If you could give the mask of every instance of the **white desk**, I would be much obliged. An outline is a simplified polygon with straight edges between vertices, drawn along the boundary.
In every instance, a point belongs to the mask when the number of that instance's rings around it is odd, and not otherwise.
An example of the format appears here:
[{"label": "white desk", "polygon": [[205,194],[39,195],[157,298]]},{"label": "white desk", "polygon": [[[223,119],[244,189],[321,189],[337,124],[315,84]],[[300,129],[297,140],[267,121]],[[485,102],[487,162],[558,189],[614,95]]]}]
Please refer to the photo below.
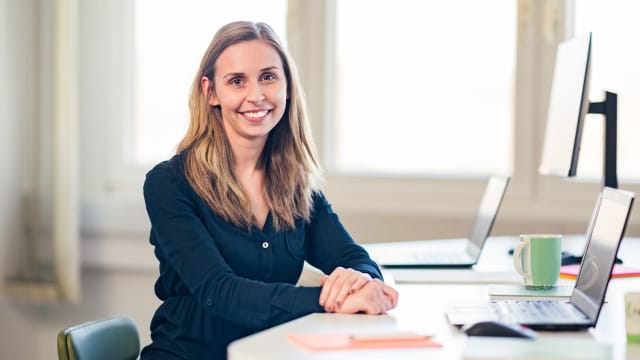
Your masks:
[{"label": "white desk", "polygon": [[[447,306],[453,302],[478,300],[485,301],[489,299],[486,284],[396,283],[396,287],[400,293],[398,307],[387,314],[379,316],[328,314],[312,314],[233,342],[228,349],[229,360],[302,359],[365,359],[369,360],[384,359],[462,359],[467,337],[461,331],[447,323],[444,313]],[[367,331],[392,331],[407,330],[434,334],[434,339],[442,344],[440,348],[355,350],[314,352],[306,350],[286,339],[286,334],[312,332],[349,333]],[[640,291],[640,278],[619,278],[611,281],[608,289],[606,303],[595,328],[581,332],[539,332],[539,338],[593,339],[602,343],[611,344],[613,348],[613,360],[640,359],[640,345],[626,344],[625,333],[623,296],[626,291]],[[514,268],[506,250],[517,242],[517,238],[500,237],[489,239],[478,265],[479,270],[504,270]],[[627,265],[640,267],[640,238],[628,238],[622,241],[619,255]],[[563,243],[563,248],[579,254],[582,248],[581,237]]]}]

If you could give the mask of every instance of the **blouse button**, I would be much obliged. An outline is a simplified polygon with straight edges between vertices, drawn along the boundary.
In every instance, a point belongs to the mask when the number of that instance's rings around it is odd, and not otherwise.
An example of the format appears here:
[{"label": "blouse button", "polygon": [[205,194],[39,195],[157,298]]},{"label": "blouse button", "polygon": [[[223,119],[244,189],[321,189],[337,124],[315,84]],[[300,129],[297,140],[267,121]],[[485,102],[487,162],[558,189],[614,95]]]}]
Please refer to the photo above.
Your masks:
[{"label": "blouse button", "polygon": [[267,249],[269,247],[269,243],[266,241],[262,243],[262,247],[265,249]]},{"label": "blouse button", "polygon": [[213,302],[212,299],[208,298],[207,300],[206,298],[206,305],[208,306],[212,306]]}]

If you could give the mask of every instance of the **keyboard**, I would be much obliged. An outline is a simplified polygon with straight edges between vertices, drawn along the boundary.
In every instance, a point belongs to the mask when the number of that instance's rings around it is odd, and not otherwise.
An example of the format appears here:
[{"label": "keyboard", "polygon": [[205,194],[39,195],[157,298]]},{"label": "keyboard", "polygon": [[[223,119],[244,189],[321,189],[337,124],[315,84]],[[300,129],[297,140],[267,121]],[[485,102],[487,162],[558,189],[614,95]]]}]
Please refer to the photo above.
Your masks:
[{"label": "keyboard", "polygon": [[570,303],[559,301],[548,301],[542,300],[540,301],[500,301],[490,302],[490,311],[496,315],[501,320],[509,322],[528,323],[554,323],[581,322],[587,320],[586,316]]}]

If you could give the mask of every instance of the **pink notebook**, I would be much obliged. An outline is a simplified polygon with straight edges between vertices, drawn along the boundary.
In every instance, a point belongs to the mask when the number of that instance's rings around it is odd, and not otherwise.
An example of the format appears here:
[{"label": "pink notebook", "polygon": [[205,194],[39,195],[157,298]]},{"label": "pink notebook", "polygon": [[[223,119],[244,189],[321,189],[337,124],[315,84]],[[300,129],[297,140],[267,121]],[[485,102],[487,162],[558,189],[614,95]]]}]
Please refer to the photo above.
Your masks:
[{"label": "pink notebook", "polygon": [[[627,267],[621,264],[614,264],[612,272],[612,278],[627,277],[640,276],[640,268],[635,268]],[[566,265],[561,267],[560,274],[562,278],[574,279],[576,278],[580,268],[580,265]]]}]

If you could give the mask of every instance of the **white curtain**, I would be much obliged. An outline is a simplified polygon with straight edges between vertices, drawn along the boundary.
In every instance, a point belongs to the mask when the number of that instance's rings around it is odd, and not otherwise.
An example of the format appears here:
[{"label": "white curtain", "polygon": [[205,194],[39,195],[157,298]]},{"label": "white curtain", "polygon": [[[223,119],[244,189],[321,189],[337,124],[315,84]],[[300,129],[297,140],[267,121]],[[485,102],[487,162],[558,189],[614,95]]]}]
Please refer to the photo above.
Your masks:
[{"label": "white curtain", "polygon": [[14,57],[3,66],[17,73],[12,77],[25,84],[18,84],[14,101],[34,107],[9,117],[8,121],[22,122],[21,158],[23,170],[20,199],[23,203],[20,220],[23,224],[22,231],[7,241],[16,241],[15,246],[9,247],[8,260],[11,264],[5,268],[3,287],[4,292],[17,297],[38,301],[67,301],[76,302],[80,300],[79,206],[78,153],[78,64],[78,0],[44,0],[28,3],[19,9],[29,24],[25,30],[32,33],[16,42],[15,52],[8,52]]},{"label": "white curtain", "polygon": [[54,67],[53,88],[53,157],[53,225],[52,229],[55,278],[61,296],[67,300],[78,301],[80,297],[80,260],[79,245],[78,154],[78,83],[79,66],[78,61],[78,0],[56,0],[54,14],[53,63]]}]

